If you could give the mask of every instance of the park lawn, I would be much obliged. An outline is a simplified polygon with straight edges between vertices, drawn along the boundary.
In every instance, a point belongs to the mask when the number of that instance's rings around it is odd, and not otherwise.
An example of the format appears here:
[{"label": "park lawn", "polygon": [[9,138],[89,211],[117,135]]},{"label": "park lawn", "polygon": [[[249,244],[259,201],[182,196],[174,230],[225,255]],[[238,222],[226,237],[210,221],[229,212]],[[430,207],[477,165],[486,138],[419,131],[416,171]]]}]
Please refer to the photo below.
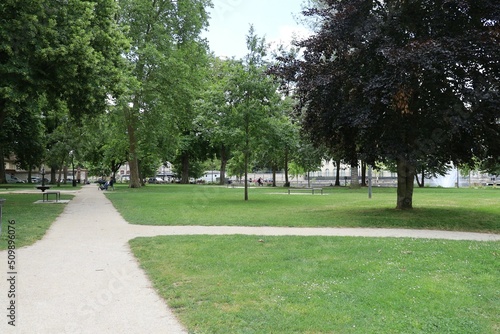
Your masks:
[{"label": "park lawn", "polygon": [[[7,249],[7,238],[9,221],[15,221],[15,228],[16,248],[30,245],[41,239],[45,234],[49,227],[62,212],[65,206],[64,204],[35,204],[34,202],[42,199],[41,193],[33,194],[13,194],[0,192],[0,198],[7,199],[3,205],[2,230],[2,234],[0,238],[0,250]],[[65,200],[72,199],[72,195],[61,194],[61,199]]]},{"label": "park lawn", "polygon": [[500,288],[497,281],[500,276],[500,251],[498,242],[453,241],[401,238],[307,237],[264,237],[233,235],[229,236],[167,236],[134,239],[130,242],[132,250],[151,279],[155,288],[171,307],[190,333],[477,333],[500,333]]},{"label": "park lawn", "polygon": [[324,195],[296,194],[288,195],[285,188],[262,187],[249,189],[249,201],[243,201],[243,189],[200,185],[151,185],[138,189],[129,189],[122,185],[113,192],[107,192],[108,197],[126,220],[133,224],[153,225],[256,226],[325,227],[374,227],[451,230],[500,233],[500,188],[468,188],[456,189],[432,188],[414,189],[414,209],[409,211],[395,210],[396,202],[396,188],[374,188],[372,199],[368,198],[367,189],[353,190],[346,188],[324,187]]},{"label": "park lawn", "polygon": [[[20,190],[32,190],[36,188],[37,186],[41,186],[41,183],[16,183],[14,184],[0,184],[0,195],[1,197],[2,193]],[[59,186],[50,184],[44,184],[50,186],[52,190],[76,190],[80,189],[82,185],[78,183],[76,187],[72,187],[72,183],[61,183]]]}]

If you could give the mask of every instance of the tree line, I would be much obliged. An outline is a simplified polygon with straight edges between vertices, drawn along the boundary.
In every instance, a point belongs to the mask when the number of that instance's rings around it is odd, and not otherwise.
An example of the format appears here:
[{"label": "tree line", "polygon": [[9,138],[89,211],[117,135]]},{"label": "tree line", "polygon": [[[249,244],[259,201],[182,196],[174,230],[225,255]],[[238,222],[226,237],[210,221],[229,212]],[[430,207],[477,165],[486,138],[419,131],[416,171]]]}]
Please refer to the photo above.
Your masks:
[{"label": "tree line", "polygon": [[[246,180],[250,167],[259,166],[285,171],[287,184],[290,162],[312,171],[324,157],[352,165],[394,166],[398,174],[397,209],[412,208],[413,185],[416,175],[443,174],[448,163],[482,168],[498,175],[500,143],[499,73],[499,32],[500,4],[494,0],[388,1],[364,0],[310,0],[303,11],[304,19],[315,31],[309,38],[296,41],[294,47],[272,50],[251,26],[246,37],[248,53],[241,59],[222,59],[212,55],[200,32],[208,28],[210,0],[65,0],[4,0],[0,5],[0,155],[15,154],[19,165],[28,170],[43,164],[51,171],[52,180],[61,179],[54,174],[69,163],[69,152],[73,150],[75,159],[95,175],[115,173],[125,161],[130,165],[130,187],[141,187],[144,178],[154,174],[160,164],[171,162],[184,183],[198,172],[200,164],[208,160],[218,161],[222,176],[229,169]],[[5,165],[0,163],[0,183],[5,181]]]}]

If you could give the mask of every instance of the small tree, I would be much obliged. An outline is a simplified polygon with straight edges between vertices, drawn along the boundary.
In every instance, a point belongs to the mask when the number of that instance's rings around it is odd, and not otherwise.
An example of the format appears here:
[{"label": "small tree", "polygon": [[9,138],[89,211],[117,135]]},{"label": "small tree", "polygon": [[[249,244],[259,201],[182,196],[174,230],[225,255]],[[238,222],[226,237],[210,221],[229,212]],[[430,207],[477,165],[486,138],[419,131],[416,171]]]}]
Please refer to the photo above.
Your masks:
[{"label": "small tree", "polygon": [[232,115],[230,124],[234,128],[233,137],[236,149],[242,152],[244,157],[244,179],[245,183],[244,196],[244,201],[248,200],[248,168],[253,150],[259,146],[260,138],[265,135],[265,124],[273,109],[273,102],[275,98],[277,86],[266,73],[267,65],[264,59],[266,55],[267,47],[263,38],[259,38],[255,35],[253,27],[251,25],[247,38],[247,43],[248,53],[241,65],[236,67],[228,84],[228,89],[226,93],[228,103],[231,107],[231,111]]}]

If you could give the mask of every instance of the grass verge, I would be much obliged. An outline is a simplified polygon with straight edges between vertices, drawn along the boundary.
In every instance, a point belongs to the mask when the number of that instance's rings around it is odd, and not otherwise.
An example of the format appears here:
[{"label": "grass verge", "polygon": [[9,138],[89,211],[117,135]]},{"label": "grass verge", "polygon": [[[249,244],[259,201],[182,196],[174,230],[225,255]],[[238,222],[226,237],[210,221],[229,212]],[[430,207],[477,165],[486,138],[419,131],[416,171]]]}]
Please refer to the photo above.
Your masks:
[{"label": "grass verge", "polygon": [[396,188],[374,188],[372,200],[368,198],[366,189],[352,190],[345,188],[324,188],[325,195],[287,194],[285,188],[250,188],[249,201],[243,201],[243,190],[211,186],[191,185],[149,185],[139,189],[130,189],[120,186],[117,191],[107,193],[108,197],[127,221],[134,224],[155,225],[214,225],[324,227],[372,227],[430,229],[487,232],[500,233],[500,189],[455,189],[433,188],[415,189],[414,198],[414,209],[409,211],[395,210]]},{"label": "grass verge", "polygon": [[[34,204],[35,201],[41,200],[41,194],[13,194],[0,192],[0,198],[7,199],[3,205],[2,230],[2,234],[0,238],[0,250],[6,249],[7,245],[7,227],[9,220],[15,220],[15,226],[16,246],[17,248],[33,244],[43,237],[50,226],[54,221],[62,212],[65,206],[64,204]],[[71,199],[73,195],[66,195],[62,194],[60,199]]]},{"label": "grass verge", "polygon": [[191,333],[486,333],[499,333],[500,290],[498,284],[500,272],[498,243],[489,242],[333,237],[269,237],[241,236],[166,236],[151,238],[139,238],[131,241],[131,247],[156,287]]}]

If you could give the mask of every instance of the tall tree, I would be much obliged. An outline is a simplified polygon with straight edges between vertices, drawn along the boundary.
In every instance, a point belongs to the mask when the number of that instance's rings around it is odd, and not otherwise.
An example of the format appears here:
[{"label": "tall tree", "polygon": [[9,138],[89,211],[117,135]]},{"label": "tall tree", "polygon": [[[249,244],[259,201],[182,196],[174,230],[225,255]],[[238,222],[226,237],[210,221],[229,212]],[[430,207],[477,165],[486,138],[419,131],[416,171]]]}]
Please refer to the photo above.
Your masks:
[{"label": "tall tree", "polygon": [[300,142],[299,125],[293,122],[290,116],[293,106],[290,98],[282,100],[280,96],[276,94],[273,104],[273,113],[267,118],[266,122],[263,126],[266,131],[259,148],[259,152],[256,156],[258,162],[262,165],[268,166],[272,169],[273,175],[273,186],[276,186],[276,174],[278,170],[283,170],[285,178],[285,187],[290,186],[288,170],[289,163],[297,153],[299,149]]},{"label": "tall tree", "polygon": [[183,184],[190,184],[190,178],[199,178],[203,172],[201,163],[209,158],[213,156],[213,151],[208,140],[205,136],[203,132],[196,129],[192,131],[186,132],[181,135],[177,147],[177,151],[172,161],[174,165],[174,169],[180,177],[180,182]]},{"label": "tall tree", "polygon": [[[31,112],[27,112],[21,113],[15,123],[16,127],[18,131],[15,135],[13,151],[16,157],[16,163],[22,168],[28,171],[28,183],[32,183],[32,175],[31,174],[33,167],[40,166],[45,154],[45,144],[44,127],[41,120],[41,113]],[[35,108],[37,107],[35,103]]]},{"label": "tall tree", "polygon": [[132,44],[131,51],[125,56],[132,67],[132,78],[128,97],[121,101],[122,110],[125,116],[129,145],[130,187],[140,187],[139,160],[152,152],[140,148],[143,143],[151,140],[151,135],[157,135],[156,139],[167,133],[181,133],[187,130],[191,121],[188,117],[192,111],[192,103],[196,96],[195,91],[198,86],[200,63],[206,48],[199,34],[207,25],[206,7],[210,4],[209,0],[181,0],[177,1],[163,0],[119,0],[122,10],[119,22],[129,27],[128,34]]},{"label": "tall tree", "polygon": [[[66,109],[75,121],[83,115],[103,112],[110,96],[116,96],[119,92],[120,70],[123,59],[122,55],[127,43],[114,19],[117,8],[115,1],[111,0],[90,1],[78,0],[59,1],[45,0],[4,0],[0,5],[0,84],[0,132],[7,132],[3,122],[10,117],[12,120],[22,113],[38,111],[30,106],[33,102],[43,98],[51,106],[55,108],[61,103],[66,104]],[[3,160],[0,169],[0,183],[3,179]],[[10,145],[4,142],[0,144],[0,151]],[[2,156],[9,152],[0,152]]]},{"label": "tall tree", "polygon": [[195,121],[204,138],[208,140],[215,154],[220,160],[220,174],[221,172],[220,184],[224,183],[226,172],[226,167],[229,160],[235,147],[234,137],[235,129],[232,125],[232,116],[233,118],[231,95],[226,93],[233,89],[230,85],[232,77],[237,73],[242,63],[234,59],[221,59],[216,57],[212,57],[210,62],[209,69],[205,78],[205,83],[203,93],[195,106],[198,110],[197,117]]},{"label": "tall tree", "polygon": [[309,10],[305,14],[319,17],[321,25],[316,34],[298,44],[304,48],[304,60],[282,59],[288,75],[292,74],[297,82],[297,94],[305,111],[304,126],[315,142],[328,145],[333,141],[353,148],[350,160],[361,153],[369,164],[389,160],[396,161],[398,177],[397,209],[411,209],[413,205],[413,187],[417,161],[431,155],[442,165],[452,161],[460,164],[472,162],[476,158],[500,155],[500,93],[499,89],[500,69],[498,57],[500,41],[500,2],[492,0],[391,0],[382,2],[375,0],[326,0],[326,8]]},{"label": "tall tree", "polygon": [[90,175],[107,176],[111,174],[116,177],[116,173],[123,164],[127,161],[128,153],[128,143],[124,125],[123,114],[117,111],[115,107],[110,107],[107,113],[94,117],[85,119],[81,138],[82,144],[82,158],[86,163],[86,167]]}]

